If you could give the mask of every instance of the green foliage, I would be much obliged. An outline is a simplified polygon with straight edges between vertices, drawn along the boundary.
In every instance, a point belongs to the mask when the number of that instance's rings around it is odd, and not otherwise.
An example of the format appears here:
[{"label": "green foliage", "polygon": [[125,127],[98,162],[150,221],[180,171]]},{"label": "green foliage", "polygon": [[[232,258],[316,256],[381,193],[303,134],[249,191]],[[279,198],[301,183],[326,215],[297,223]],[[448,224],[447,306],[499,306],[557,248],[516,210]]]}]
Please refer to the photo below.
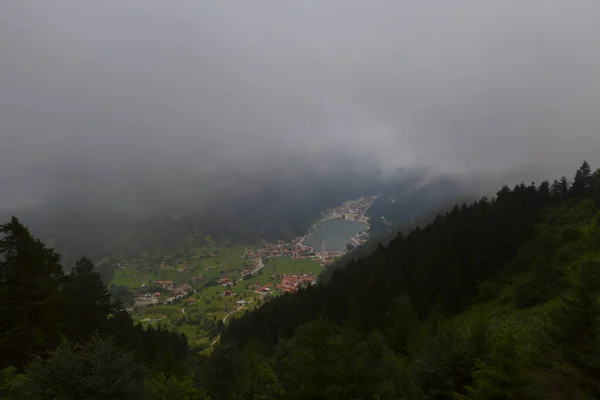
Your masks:
[{"label": "green foliage", "polygon": [[593,189],[594,177],[592,173],[590,166],[585,160],[577,171],[575,175],[571,189],[571,193],[574,197],[585,198],[591,196],[593,193]]},{"label": "green foliage", "polygon": [[26,362],[30,354],[49,350],[58,344],[58,337],[60,330],[60,319],[56,316],[63,303],[59,283],[62,276],[62,268],[59,262],[60,256],[37,239],[32,237],[27,229],[14,216],[10,222],[0,226],[0,297],[1,312],[0,319],[0,369],[9,365],[21,366]]},{"label": "green foliage", "polygon": [[106,325],[107,316],[115,311],[116,305],[111,304],[110,296],[99,275],[93,271],[94,266],[90,260],[84,257],[79,260],[71,271],[69,275],[65,276],[62,285],[62,292],[65,298],[73,301],[66,301],[63,307],[64,312],[68,317],[67,334],[69,338],[78,339],[89,338],[95,331],[100,329]]},{"label": "green foliage", "polygon": [[96,399],[144,399],[144,387],[143,382],[145,370],[135,359],[132,353],[116,347],[112,340],[95,336],[89,341],[82,344],[75,344],[65,339],[58,348],[52,352],[46,360],[39,358],[33,361],[25,370],[25,379],[18,388],[21,398],[31,400],[52,398],[57,400]]},{"label": "green foliage", "polygon": [[451,329],[445,329],[433,337],[427,344],[415,362],[414,373],[416,381],[422,391],[428,392],[431,398],[447,398],[470,382],[474,359],[468,348],[468,342]]},{"label": "green foliage", "polygon": [[23,384],[25,378],[23,374],[18,372],[18,370],[14,366],[10,366],[0,370],[0,400],[6,400],[18,398],[19,394],[19,389]]},{"label": "green foliage", "polygon": [[473,400],[494,399],[522,399],[535,398],[535,390],[531,386],[531,380],[528,374],[527,355],[524,355],[518,344],[522,339],[517,336],[510,325],[495,335],[494,340],[490,341],[490,349],[488,353],[476,361],[472,374],[473,383],[466,387],[467,393],[465,397]]},{"label": "green foliage", "polygon": [[145,330],[135,326],[129,314],[118,303],[112,303],[107,290],[90,261],[85,257],[78,261],[68,276],[63,274],[59,255],[30,234],[28,230],[15,217],[8,223],[0,226],[0,352],[0,369],[10,365],[21,368],[37,356],[43,356],[57,347],[63,335],[74,342],[89,339],[95,332],[113,336],[118,345],[137,351],[138,360],[165,371],[178,368],[178,364],[186,357],[188,350],[186,338],[165,329]]},{"label": "green foliage", "polygon": [[340,399],[367,398],[377,395],[382,399],[395,399],[402,390],[409,386],[408,377],[403,360],[395,355],[381,335],[375,332],[362,339],[355,330],[348,327],[341,328],[336,326],[329,321],[321,319],[300,327],[292,339],[283,340],[275,347],[274,366],[284,390],[286,399],[303,399],[308,398],[323,399],[336,398]]},{"label": "green foliage", "polygon": [[208,400],[210,399],[205,392],[194,387],[192,377],[188,376],[180,379],[174,376],[168,376],[162,373],[160,373],[145,381],[146,395],[145,399],[150,400],[168,400],[172,399],[187,400]]},{"label": "green foliage", "polygon": [[275,373],[272,361],[262,356],[261,352],[256,352],[249,348],[242,355],[240,370],[236,372],[232,378],[235,383],[235,393],[232,394],[232,399],[244,399],[263,400],[280,399],[285,393]]}]

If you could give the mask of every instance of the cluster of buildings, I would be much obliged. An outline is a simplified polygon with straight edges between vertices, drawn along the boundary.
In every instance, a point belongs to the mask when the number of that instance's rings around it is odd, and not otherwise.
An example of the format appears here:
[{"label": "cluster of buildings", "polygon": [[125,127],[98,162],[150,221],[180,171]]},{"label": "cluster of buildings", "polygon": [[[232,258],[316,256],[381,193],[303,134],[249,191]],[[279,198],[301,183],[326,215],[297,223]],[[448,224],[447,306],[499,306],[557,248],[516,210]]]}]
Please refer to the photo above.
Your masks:
[{"label": "cluster of buildings", "polygon": [[321,265],[324,266],[328,266],[334,263],[339,257],[343,256],[346,252],[344,251],[326,251],[319,253],[320,255]]},{"label": "cluster of buildings", "polygon": [[263,248],[257,250],[249,249],[247,252],[247,257],[254,260],[259,259],[262,264],[262,259],[266,259],[276,257],[284,257],[299,258],[313,255],[313,250],[311,247],[307,246],[302,243],[302,237],[294,239],[291,243],[280,241],[275,244],[268,244]]},{"label": "cluster of buildings", "polygon": [[[159,281],[154,281],[154,285],[170,291],[171,293],[174,297],[178,296],[182,294],[187,294],[188,292],[192,290],[192,286],[188,284],[184,284],[179,287],[175,287],[172,281],[163,281],[157,280]],[[160,295],[160,292],[156,292],[159,293]]]},{"label": "cluster of buildings", "polygon": [[219,283],[224,286],[231,286],[233,283],[230,277],[224,277],[219,280]]},{"label": "cluster of buildings", "polygon": [[160,287],[164,289],[171,290],[173,289],[174,285],[172,281],[167,281],[157,280],[153,282],[155,286],[156,286]]},{"label": "cluster of buildings", "polygon": [[341,205],[327,212],[327,217],[332,218],[361,221],[366,222],[364,215],[368,208],[370,207],[377,196],[367,196],[360,198],[356,200],[350,200],[345,202]]},{"label": "cluster of buildings", "polygon": [[138,293],[134,295],[134,308],[141,307],[147,307],[150,305],[158,304],[158,296],[159,298],[160,294],[159,292],[157,297],[155,292],[153,295],[152,293],[148,293],[142,294],[143,293]]},{"label": "cluster of buildings", "polygon": [[311,272],[307,274],[276,274],[269,276],[274,280],[281,279],[281,283],[267,283],[263,284],[259,282],[255,282],[250,284],[249,288],[261,294],[265,294],[281,292],[286,293],[292,293],[297,291],[301,288],[307,286],[316,284],[316,276],[313,276]]},{"label": "cluster of buildings", "polygon": [[[192,290],[192,286],[188,284],[184,284],[178,287],[174,286],[173,281],[164,281],[158,280],[153,282],[155,286],[169,291],[170,297],[165,300],[162,304],[171,304],[174,300],[182,298],[188,295]],[[152,304],[158,304],[159,300],[163,293],[158,291],[153,293],[138,293],[134,295],[134,307],[146,307]]]},{"label": "cluster of buildings", "polygon": [[296,292],[300,288],[307,286],[316,284],[316,276],[313,276],[311,272],[307,274],[286,274],[282,276],[282,283],[278,285],[278,289],[280,289],[284,292]]},{"label": "cluster of buildings", "polygon": [[179,299],[180,299],[186,296],[191,292],[192,292],[192,287],[188,284],[183,284],[182,286],[178,288],[174,288],[171,292],[171,296],[164,301],[164,304],[171,304],[174,300]]},{"label": "cluster of buildings", "polygon": [[[279,241],[275,244],[268,244],[264,247],[256,250],[252,249],[247,250],[245,257],[253,260],[253,265],[251,269],[247,269],[242,272],[242,276],[252,275],[262,268],[262,260],[274,257],[284,256],[298,259],[305,257],[315,257],[315,251],[312,247],[308,246],[303,243],[305,236],[294,239],[290,242]],[[354,220],[366,222],[365,213],[377,197],[374,195],[362,197],[356,200],[345,201],[342,205],[327,211],[325,216],[321,221],[329,219],[342,218],[348,220]],[[332,264],[335,258],[346,253],[345,252],[329,252],[326,254],[321,254],[321,259],[324,265]],[[361,232],[351,239],[357,245],[364,243],[368,238],[368,228],[366,232]]]},{"label": "cluster of buildings", "polygon": [[369,238],[369,233],[365,231],[361,232],[359,232],[353,237],[351,239],[357,246],[362,244],[366,242]]}]

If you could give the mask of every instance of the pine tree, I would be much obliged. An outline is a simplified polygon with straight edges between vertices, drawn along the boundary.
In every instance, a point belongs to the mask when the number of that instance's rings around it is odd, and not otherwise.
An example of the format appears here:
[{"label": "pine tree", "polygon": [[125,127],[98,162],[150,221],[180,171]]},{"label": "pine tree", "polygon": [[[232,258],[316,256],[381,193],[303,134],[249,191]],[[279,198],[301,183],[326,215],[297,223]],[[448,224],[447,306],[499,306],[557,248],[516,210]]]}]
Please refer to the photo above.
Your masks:
[{"label": "pine tree", "polygon": [[122,348],[116,346],[113,340],[94,336],[90,341],[79,343],[75,343],[65,340],[58,348],[51,352],[47,360],[36,359],[26,368],[24,381],[17,387],[21,394],[21,398],[33,400],[52,399],[87,399],[91,400],[110,399],[145,399],[144,380],[146,368],[136,361],[133,353]]},{"label": "pine tree", "polygon": [[538,191],[539,195],[543,197],[544,198],[548,197],[550,194],[550,185],[548,181],[543,181],[539,186]]},{"label": "pine tree", "polygon": [[576,172],[570,192],[573,197],[583,198],[588,197],[592,194],[592,189],[593,177],[590,166],[585,160],[581,166]]},{"label": "pine tree", "polygon": [[556,198],[561,196],[561,183],[558,181],[560,180],[555,179],[552,184],[550,190],[552,196]]},{"label": "pine tree", "polygon": [[547,181],[543,181],[539,186],[537,189],[537,198],[540,206],[541,205],[546,205],[550,203],[551,203],[551,192],[550,183]]},{"label": "pine tree", "polygon": [[203,391],[194,387],[192,376],[188,376],[181,378],[181,379],[175,376],[160,373],[150,379],[146,380],[145,384],[147,399],[145,400],[164,400],[176,398],[176,399],[189,400],[207,400],[210,398]]},{"label": "pine tree", "polygon": [[0,355],[0,368],[10,365],[21,366],[34,354],[52,349],[59,343],[60,320],[56,318],[56,312],[61,309],[62,303],[59,282],[63,275],[59,254],[48,248],[38,239],[31,236],[28,229],[14,216],[9,222],[0,226],[0,265]]},{"label": "pine tree", "polygon": [[562,176],[560,180],[560,195],[564,197],[568,195],[569,193],[569,182],[566,176]]},{"label": "pine tree", "polygon": [[76,264],[69,275],[64,278],[63,292],[66,300],[64,309],[67,320],[66,324],[67,328],[67,332],[70,339],[77,340],[90,337],[93,332],[103,330],[106,326],[107,317],[112,311],[109,294],[101,279],[99,274],[93,271],[94,265],[89,259],[82,257]]}]

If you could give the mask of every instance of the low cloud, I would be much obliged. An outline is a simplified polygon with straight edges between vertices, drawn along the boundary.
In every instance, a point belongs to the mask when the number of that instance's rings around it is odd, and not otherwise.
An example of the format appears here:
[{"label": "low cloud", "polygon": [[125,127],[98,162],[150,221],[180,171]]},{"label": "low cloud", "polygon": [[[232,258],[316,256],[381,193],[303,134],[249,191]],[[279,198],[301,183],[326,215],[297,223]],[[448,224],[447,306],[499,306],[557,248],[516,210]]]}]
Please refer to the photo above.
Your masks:
[{"label": "low cloud", "polygon": [[213,204],[263,188],[267,183],[305,190],[316,179],[337,181],[357,173],[373,176],[402,169],[426,168],[436,173],[506,177],[516,171],[543,178],[570,172],[585,158],[598,165],[600,123],[597,110],[600,103],[600,54],[597,50],[599,2],[578,0],[568,2],[459,0],[442,4],[414,1],[309,0],[290,4],[281,1],[217,2],[138,0],[79,2],[60,0],[49,2],[12,1],[0,4],[0,181],[4,208],[80,198],[127,203],[133,207],[154,204]]}]

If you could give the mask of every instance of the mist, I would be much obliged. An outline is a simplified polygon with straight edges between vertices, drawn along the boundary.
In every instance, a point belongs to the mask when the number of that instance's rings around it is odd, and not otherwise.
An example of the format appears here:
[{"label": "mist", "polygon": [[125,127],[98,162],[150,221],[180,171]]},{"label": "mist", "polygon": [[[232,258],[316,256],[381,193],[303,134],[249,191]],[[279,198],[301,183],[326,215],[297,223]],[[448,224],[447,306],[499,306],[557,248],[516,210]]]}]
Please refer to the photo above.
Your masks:
[{"label": "mist", "polygon": [[597,166],[600,150],[600,79],[600,53],[598,49],[600,2],[577,0],[567,2],[460,0],[450,2],[325,0],[288,3],[274,0],[245,2],[129,0],[35,2],[11,0],[0,3],[0,207],[5,210],[80,202],[123,207],[133,212],[185,208],[215,209],[227,202],[255,197],[271,186],[288,192],[284,199],[329,185],[341,186],[389,177],[400,171],[427,170],[429,174],[496,179],[500,177],[552,178],[573,171],[584,158]]}]

